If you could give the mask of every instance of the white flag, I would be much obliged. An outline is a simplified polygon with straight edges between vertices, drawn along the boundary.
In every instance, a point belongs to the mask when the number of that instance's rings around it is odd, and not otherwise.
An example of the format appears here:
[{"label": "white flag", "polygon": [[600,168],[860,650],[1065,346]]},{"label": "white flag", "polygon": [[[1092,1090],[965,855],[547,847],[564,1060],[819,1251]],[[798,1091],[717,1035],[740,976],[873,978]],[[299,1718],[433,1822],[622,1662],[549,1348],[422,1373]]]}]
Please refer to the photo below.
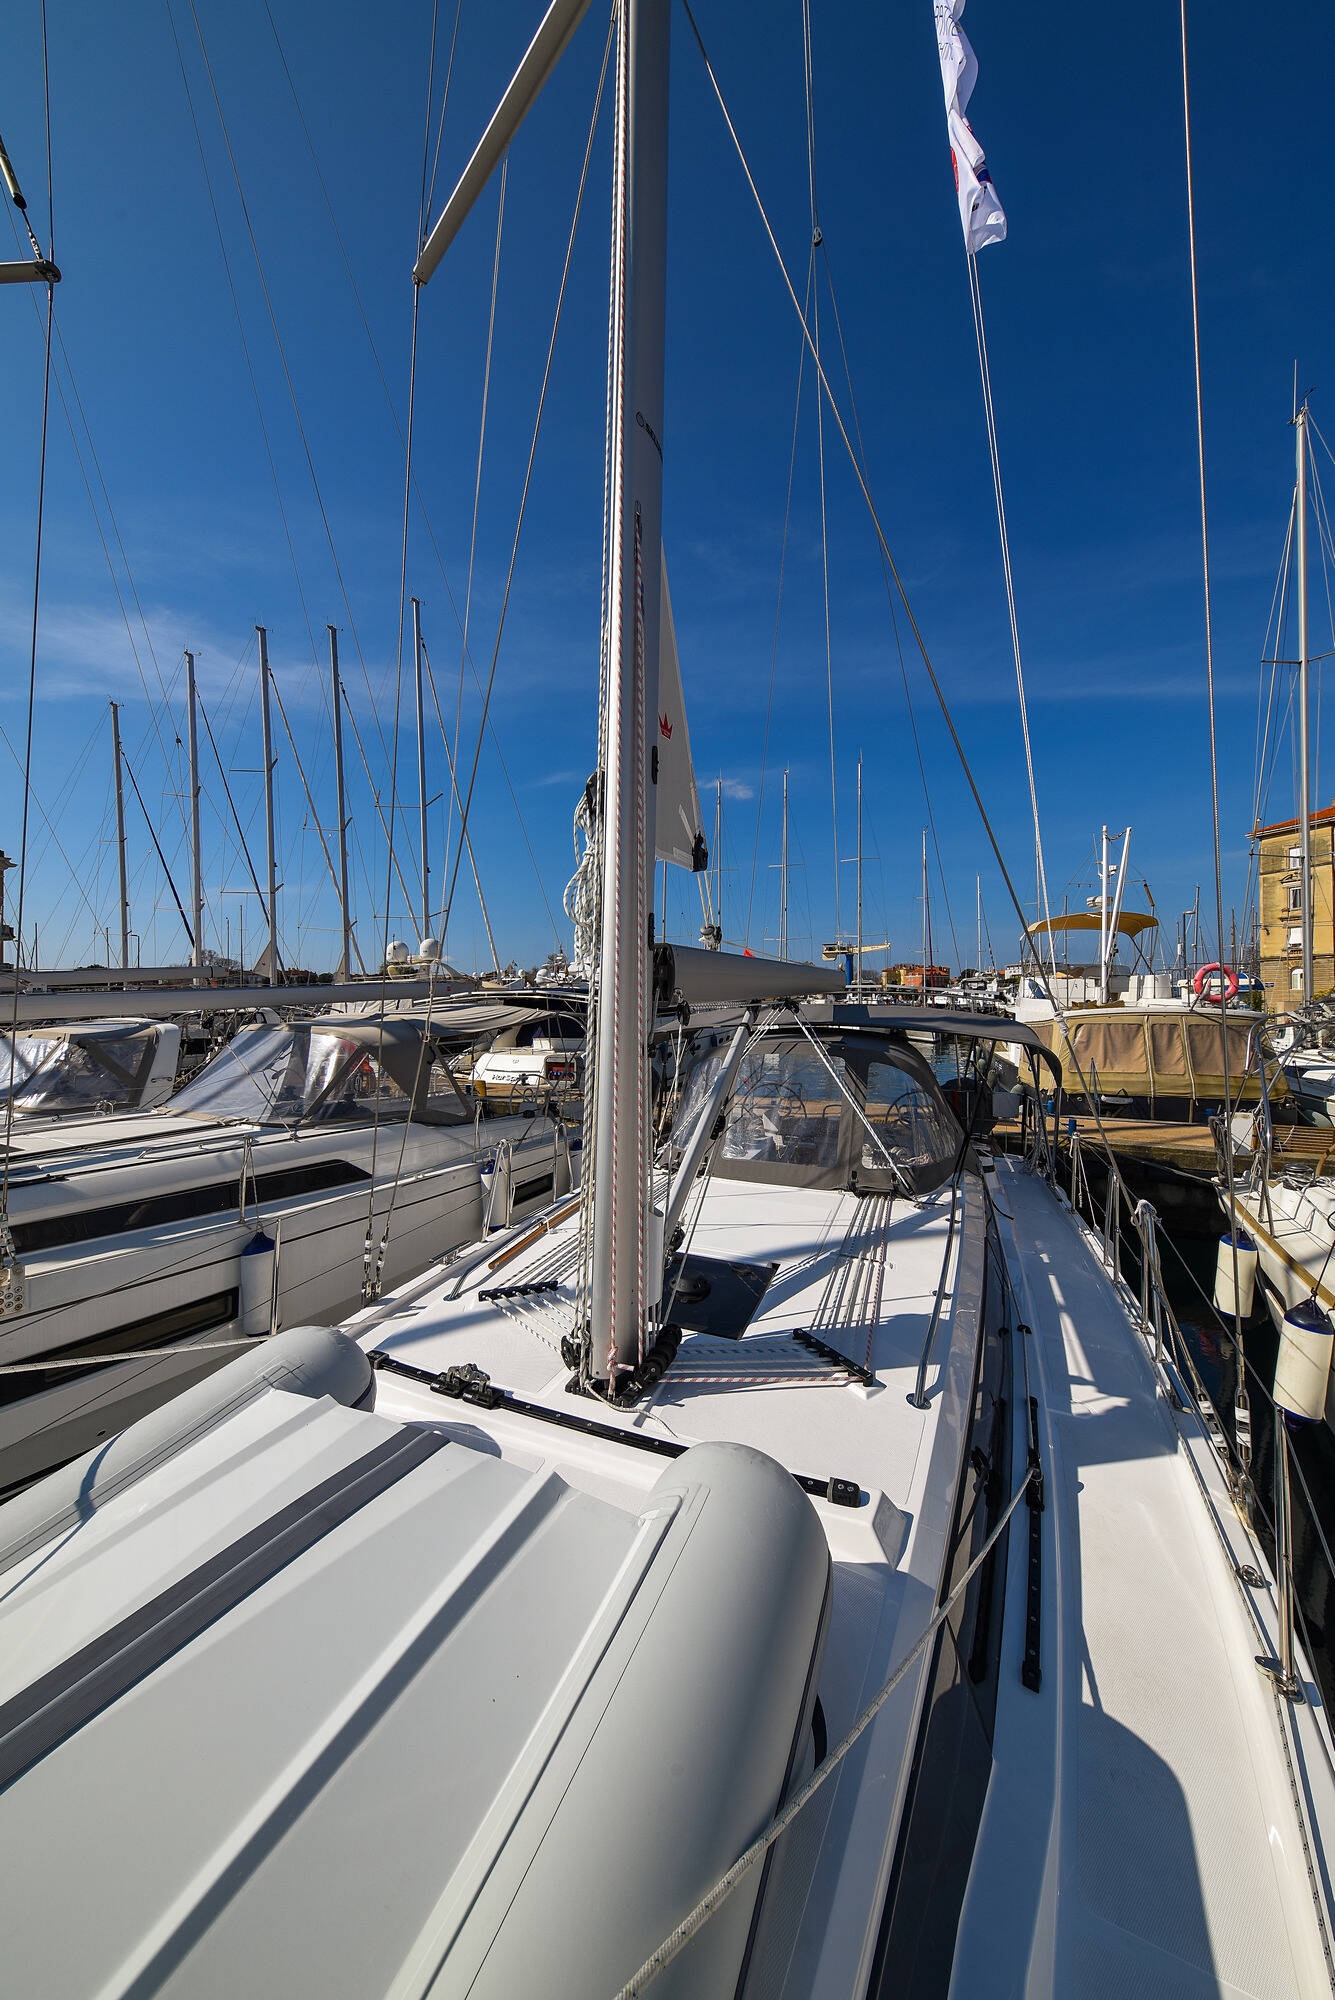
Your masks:
[{"label": "white flag", "polygon": [[966,249],[972,255],[986,245],[1004,240],[1007,233],[1006,217],[992,183],[985,156],[964,115],[977,77],[977,62],[973,51],[959,24],[966,0],[933,0],[951,151]]}]

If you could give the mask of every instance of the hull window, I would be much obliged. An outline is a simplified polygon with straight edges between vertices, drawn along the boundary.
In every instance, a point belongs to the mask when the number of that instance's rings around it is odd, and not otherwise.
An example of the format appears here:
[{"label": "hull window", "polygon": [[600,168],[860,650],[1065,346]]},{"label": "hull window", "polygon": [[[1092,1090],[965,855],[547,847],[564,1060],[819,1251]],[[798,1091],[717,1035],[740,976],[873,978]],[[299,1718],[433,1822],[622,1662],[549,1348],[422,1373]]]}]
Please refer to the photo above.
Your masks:
[{"label": "hull window", "polygon": [[[62,1346],[39,1358],[51,1362],[105,1357],[105,1365],[112,1365],[121,1352],[171,1343],[225,1325],[237,1316],[239,1292],[233,1288],[118,1327],[113,1332]],[[18,1374],[0,1375],[0,1406],[12,1406],[42,1391],[76,1381],[81,1382],[100,1371],[95,1365],[73,1369],[64,1367],[34,1368]]]},{"label": "hull window", "polygon": [[[223,1213],[239,1208],[239,1179],[235,1174],[226,1180],[129,1202],[16,1221],[11,1228],[19,1256],[118,1235],[133,1230],[157,1227]],[[368,1181],[368,1172],[345,1161],[329,1160],[259,1175],[247,1180],[247,1202],[271,1203]]]}]

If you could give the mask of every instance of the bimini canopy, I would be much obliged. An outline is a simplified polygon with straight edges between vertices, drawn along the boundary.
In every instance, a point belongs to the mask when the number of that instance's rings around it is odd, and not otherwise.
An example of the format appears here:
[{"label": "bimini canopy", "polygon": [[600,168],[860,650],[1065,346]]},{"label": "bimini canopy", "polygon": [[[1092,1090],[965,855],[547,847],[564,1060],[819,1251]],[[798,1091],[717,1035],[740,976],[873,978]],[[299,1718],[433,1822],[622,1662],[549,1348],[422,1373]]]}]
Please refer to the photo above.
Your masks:
[{"label": "bimini canopy", "polygon": [[[1101,1095],[1222,1103],[1225,1095],[1224,1057],[1225,1023],[1216,1010],[1117,1008],[1073,1011],[1065,1021],[1033,1022],[1032,1029],[1064,1062],[1067,1091],[1082,1092],[1086,1084]],[[1230,1016],[1227,1026],[1229,1084],[1234,1102],[1256,1103],[1261,1095],[1257,1072],[1246,1074],[1251,1018]],[[1281,1076],[1270,1070],[1271,1098],[1288,1094]]]},{"label": "bimini canopy", "polygon": [[[1070,932],[1089,932],[1102,933],[1105,919],[1098,912],[1076,912],[1057,917],[1042,920],[1028,927],[1029,936]],[[1154,915],[1123,911],[1118,917],[1115,926],[1109,926],[1122,935],[1134,937],[1144,930],[1157,927],[1158,921]]]}]

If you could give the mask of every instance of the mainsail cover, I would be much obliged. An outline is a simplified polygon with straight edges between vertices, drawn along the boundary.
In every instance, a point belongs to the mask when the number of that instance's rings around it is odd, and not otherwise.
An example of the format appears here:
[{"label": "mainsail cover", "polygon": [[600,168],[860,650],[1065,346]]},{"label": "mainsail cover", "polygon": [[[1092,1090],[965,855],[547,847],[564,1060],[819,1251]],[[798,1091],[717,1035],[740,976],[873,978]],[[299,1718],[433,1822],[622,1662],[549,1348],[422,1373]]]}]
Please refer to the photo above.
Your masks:
[{"label": "mainsail cover", "polygon": [[693,767],[670,599],[665,558],[661,563],[659,677],[656,744],[658,752],[655,857],[698,873],[708,866],[708,849],[704,838],[701,811]]}]

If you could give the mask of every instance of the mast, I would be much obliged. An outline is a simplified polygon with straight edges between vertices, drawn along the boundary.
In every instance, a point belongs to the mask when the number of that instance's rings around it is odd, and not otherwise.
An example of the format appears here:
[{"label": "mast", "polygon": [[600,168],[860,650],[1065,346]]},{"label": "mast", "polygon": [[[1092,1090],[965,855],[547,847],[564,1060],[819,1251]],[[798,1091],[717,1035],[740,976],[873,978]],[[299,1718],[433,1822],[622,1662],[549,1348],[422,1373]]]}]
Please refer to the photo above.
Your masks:
[{"label": "mast", "polygon": [[[129,970],[128,944],[129,940],[129,911],[127,877],[127,865],[121,749],[119,726],[119,705],[114,701],[110,703],[112,722],[114,775],[119,883],[120,939],[120,963],[123,970]],[[21,939],[18,948],[21,956]]]},{"label": "mast", "polygon": [[346,835],[347,826],[342,731],[342,700],[338,666],[337,631],[331,623],[326,627],[329,635],[338,840],[341,935],[341,954],[338,971],[340,977],[346,979],[351,971],[351,929],[349,913],[348,870]]},{"label": "mast", "polygon": [[594,1163],[591,1209],[591,1376],[603,1384],[637,1364],[645,1348],[647,1303],[658,1296],[662,1273],[646,1268],[649,1116],[648,1032],[651,1023],[649,961],[654,825],[647,718],[656,716],[660,601],[669,0],[623,0],[618,19],[609,390],[609,530],[605,700],[606,730],[600,950],[597,968]]},{"label": "mast", "polygon": [[431,935],[428,851],[428,816],[424,724],[422,651],[420,601],[414,596],[411,600],[414,651],[419,799],[420,844],[422,887],[422,925],[420,937],[424,941]]},{"label": "mast", "polygon": [[269,955],[268,980],[271,985],[278,985],[278,963],[276,901],[277,892],[273,786],[274,760],[272,746],[267,629],[257,624],[260,660],[262,741],[266,830],[268,951]]},{"label": "mast", "polygon": [[857,901],[856,924],[856,989],[861,990],[863,974],[863,847],[862,790],[863,758],[859,751],[857,771]]},{"label": "mast", "polygon": [[721,812],[722,784],[720,775],[716,782],[716,806],[714,844],[715,882],[715,923],[717,927],[720,949],[722,944],[721,898]]},{"label": "mast", "polygon": [[929,945],[930,933],[929,910],[929,891],[927,853],[927,836],[925,828],[922,835],[922,902],[923,908],[922,931],[922,950],[923,958],[922,991],[925,999],[928,987]]},{"label": "mast", "polygon": [[192,963],[197,970],[203,966],[203,905],[200,827],[200,782],[199,777],[195,661],[193,653],[186,650],[188,723],[188,748],[191,826],[192,884]]},{"label": "mast", "polygon": [[780,867],[780,902],[779,957],[786,962],[788,954],[788,771],[786,767],[783,774],[781,860]]},{"label": "mast", "polygon": [[1296,416],[1296,527],[1299,665],[1299,815],[1301,831],[1301,915],[1303,1006],[1310,1006],[1313,994],[1313,951],[1309,719],[1309,650],[1307,572],[1307,438],[1308,408],[1306,400]]},{"label": "mast", "polygon": [[1106,1005],[1109,997],[1107,968],[1108,950],[1108,846],[1109,838],[1107,826],[1103,825],[1101,840],[1100,883],[1100,1000]]}]

